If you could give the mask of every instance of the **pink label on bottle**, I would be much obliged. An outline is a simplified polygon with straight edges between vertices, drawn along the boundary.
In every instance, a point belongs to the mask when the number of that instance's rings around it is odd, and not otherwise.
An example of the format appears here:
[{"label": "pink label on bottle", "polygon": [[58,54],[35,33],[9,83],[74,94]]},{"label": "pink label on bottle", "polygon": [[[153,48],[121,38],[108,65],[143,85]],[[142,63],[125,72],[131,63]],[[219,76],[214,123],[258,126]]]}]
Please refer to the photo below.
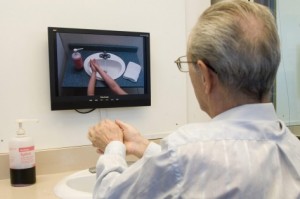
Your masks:
[{"label": "pink label on bottle", "polygon": [[24,152],[33,151],[34,150],[34,146],[31,146],[27,147],[19,148],[19,152]]}]

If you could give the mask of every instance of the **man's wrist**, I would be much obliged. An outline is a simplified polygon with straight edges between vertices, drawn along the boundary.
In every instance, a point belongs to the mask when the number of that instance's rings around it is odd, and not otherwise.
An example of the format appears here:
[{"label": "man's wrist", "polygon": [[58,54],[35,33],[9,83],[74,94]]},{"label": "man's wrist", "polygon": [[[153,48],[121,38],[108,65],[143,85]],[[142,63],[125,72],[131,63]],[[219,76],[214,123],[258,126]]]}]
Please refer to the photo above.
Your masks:
[{"label": "man's wrist", "polygon": [[144,154],[145,151],[150,143],[150,141],[146,139],[144,140],[141,142],[140,141],[140,145],[137,149],[137,151],[135,151],[135,155],[139,158],[141,158]]}]

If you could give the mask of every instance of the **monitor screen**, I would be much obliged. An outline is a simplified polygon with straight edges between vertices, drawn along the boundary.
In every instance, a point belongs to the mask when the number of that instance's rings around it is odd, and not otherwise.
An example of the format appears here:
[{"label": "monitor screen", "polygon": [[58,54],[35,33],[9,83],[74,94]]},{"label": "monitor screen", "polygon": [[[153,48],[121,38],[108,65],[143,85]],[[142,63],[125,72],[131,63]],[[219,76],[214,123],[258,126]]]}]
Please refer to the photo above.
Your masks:
[{"label": "monitor screen", "polygon": [[151,106],[150,74],[150,34],[145,32],[138,32],[107,30],[83,29],[52,27],[48,27],[49,62],[50,72],[51,110],[77,109],[94,108],[104,108],[138,106]]}]

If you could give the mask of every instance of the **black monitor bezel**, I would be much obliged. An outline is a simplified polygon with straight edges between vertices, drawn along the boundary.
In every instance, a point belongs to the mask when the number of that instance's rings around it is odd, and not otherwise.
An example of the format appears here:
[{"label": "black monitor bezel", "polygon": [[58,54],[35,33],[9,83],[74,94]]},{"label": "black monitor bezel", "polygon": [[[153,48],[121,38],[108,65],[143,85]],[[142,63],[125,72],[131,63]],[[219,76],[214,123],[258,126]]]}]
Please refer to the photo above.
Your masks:
[{"label": "black monitor bezel", "polygon": [[[151,94],[150,59],[150,33],[144,32],[123,31],[90,29],[74,28],[48,27],[49,68],[50,76],[50,90],[51,110],[66,110],[70,109],[107,108],[124,107],[147,106],[151,106]],[[116,95],[79,96],[59,96],[58,94],[57,59],[56,35],[57,32],[62,33],[88,34],[105,35],[128,36],[132,36],[143,37],[144,43],[144,63],[145,87],[144,85],[145,93],[143,94],[132,94],[121,96]]]}]

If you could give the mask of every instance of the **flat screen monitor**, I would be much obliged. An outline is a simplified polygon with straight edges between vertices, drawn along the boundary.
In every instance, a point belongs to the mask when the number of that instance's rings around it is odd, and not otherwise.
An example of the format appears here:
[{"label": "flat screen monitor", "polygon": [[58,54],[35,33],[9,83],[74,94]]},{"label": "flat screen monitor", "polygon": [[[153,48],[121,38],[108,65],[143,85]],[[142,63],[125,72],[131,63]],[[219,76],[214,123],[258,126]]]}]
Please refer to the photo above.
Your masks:
[{"label": "flat screen monitor", "polygon": [[142,106],[151,106],[150,62],[150,34],[146,32],[140,32],[109,30],[83,29],[74,28],[48,27],[49,66],[50,78],[51,110],[84,109]]}]

